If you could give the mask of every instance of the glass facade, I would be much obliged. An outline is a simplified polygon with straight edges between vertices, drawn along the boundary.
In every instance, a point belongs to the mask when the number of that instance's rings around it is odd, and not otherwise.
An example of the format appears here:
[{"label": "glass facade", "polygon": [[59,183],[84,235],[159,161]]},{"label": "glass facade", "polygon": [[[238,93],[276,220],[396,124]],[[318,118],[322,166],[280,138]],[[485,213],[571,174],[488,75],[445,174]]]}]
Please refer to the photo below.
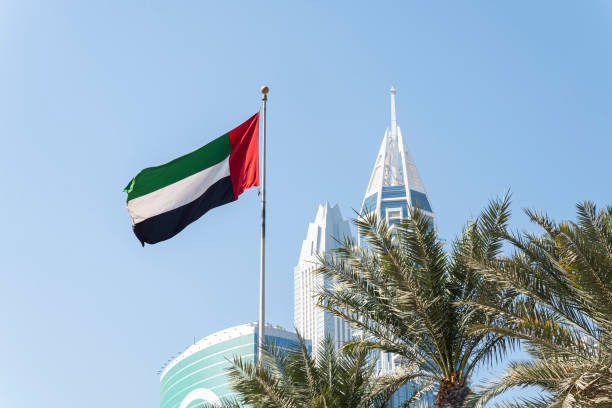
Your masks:
[{"label": "glass facade", "polygon": [[[386,219],[390,224],[394,224],[398,222],[397,218],[405,218],[409,216],[408,201],[406,197],[404,184],[399,186],[386,186],[382,188],[380,207],[377,213],[381,218]],[[428,213],[433,214],[433,212],[426,194],[416,190],[410,189],[410,205]],[[378,194],[374,193],[364,199],[361,215],[377,210],[377,204]]]},{"label": "glass facade", "polygon": [[[255,362],[258,337],[257,332],[257,323],[234,327],[218,332],[199,341],[190,347],[178,357],[169,363],[162,373],[160,381],[160,408],[195,408],[206,402],[214,404],[224,398],[234,396],[226,372],[234,357],[240,357],[244,360]],[[297,343],[296,335],[277,326],[266,326],[266,343],[273,343],[278,347],[286,347]]]},{"label": "glass facade", "polygon": [[338,205],[330,205],[326,203],[319,206],[314,220],[309,224],[305,240],[303,241],[298,262],[294,270],[294,325],[304,338],[311,340],[313,346],[314,354],[317,355],[317,348],[326,336],[332,336],[338,348],[351,337],[349,323],[318,307],[316,296],[321,287],[330,287],[331,282],[315,272],[318,264],[318,256],[328,253],[339,246],[346,236],[351,236],[349,223],[343,218]]},{"label": "glass facade", "polygon": [[428,212],[432,212],[432,210],[428,200],[426,194],[413,190],[410,191],[412,206]]}]

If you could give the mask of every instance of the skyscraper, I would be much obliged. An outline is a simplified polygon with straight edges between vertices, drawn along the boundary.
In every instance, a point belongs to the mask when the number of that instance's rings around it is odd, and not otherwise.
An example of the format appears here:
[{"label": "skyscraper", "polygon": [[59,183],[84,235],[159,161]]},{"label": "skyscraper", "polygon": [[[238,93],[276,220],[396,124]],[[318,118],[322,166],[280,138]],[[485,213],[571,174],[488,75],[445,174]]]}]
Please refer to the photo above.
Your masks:
[{"label": "skyscraper", "polygon": [[351,235],[349,223],[343,218],[338,205],[330,206],[327,202],[323,205],[319,205],[317,213],[313,222],[309,223],[306,239],[303,241],[297,266],[294,270],[294,325],[303,337],[312,341],[313,351],[316,355],[318,346],[327,334],[335,340],[337,348],[351,337],[350,328],[347,322],[316,306],[315,296],[320,288],[330,284],[321,277],[313,272],[317,267],[317,256],[328,252],[338,247],[345,237]]},{"label": "skyscraper", "polygon": [[408,207],[412,206],[420,209],[430,218],[435,228],[435,216],[425,189],[412,158],[405,146],[405,142],[401,130],[397,124],[395,104],[395,98],[396,90],[392,87],[390,91],[391,95],[391,119],[390,128],[386,129],[362,204],[361,215],[374,211],[391,225],[398,223],[400,219],[408,217]]},{"label": "skyscraper", "polygon": [[[392,87],[390,91],[391,101],[391,118],[390,128],[386,129],[363,200],[360,213],[364,215],[374,211],[381,219],[385,219],[391,226],[398,223],[401,219],[409,216],[409,207],[419,208],[431,221],[431,225],[435,228],[435,215],[415,164],[405,145],[405,140],[397,123],[395,98],[396,90]],[[378,351],[377,356],[377,373],[381,375],[387,374],[402,364],[402,359],[399,355]],[[412,388],[410,384],[406,384],[394,394],[388,404],[389,408],[400,407],[405,400],[409,398],[412,393]],[[355,331],[352,336],[360,337],[362,333]]]},{"label": "skyscraper", "polygon": [[[362,334],[357,330],[352,330],[348,323],[317,307],[315,296],[319,288],[331,284],[313,273],[317,266],[317,254],[322,254],[338,247],[339,243],[334,238],[342,239],[346,235],[350,234],[349,223],[343,219],[338,206],[330,207],[327,203],[319,206],[314,222],[309,224],[306,238],[303,242],[298,263],[294,270],[294,288],[295,292],[294,321],[296,328],[306,338],[312,341],[313,353],[326,334],[333,337],[338,347],[351,338],[360,338]],[[419,208],[431,221],[432,227],[436,227],[435,213],[432,208],[426,191],[411,156],[406,148],[402,133],[397,123],[395,104],[395,89],[391,87],[391,127],[386,129],[363,200],[360,213],[364,215],[373,212],[392,225],[409,216],[409,207]],[[386,374],[402,364],[402,358],[398,355],[382,352],[372,352],[377,358],[376,372],[380,375]],[[387,406],[391,408],[398,407],[412,395],[412,384],[407,384],[394,394]]]}]

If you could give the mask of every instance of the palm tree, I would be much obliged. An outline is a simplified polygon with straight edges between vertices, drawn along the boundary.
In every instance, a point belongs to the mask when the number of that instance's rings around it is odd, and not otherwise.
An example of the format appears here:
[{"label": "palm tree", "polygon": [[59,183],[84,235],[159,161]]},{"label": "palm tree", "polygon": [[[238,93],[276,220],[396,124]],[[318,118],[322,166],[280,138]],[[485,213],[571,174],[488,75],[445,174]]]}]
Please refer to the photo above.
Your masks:
[{"label": "palm tree", "polygon": [[321,259],[320,272],[332,283],[329,288],[321,291],[319,299],[320,306],[345,319],[362,332],[362,338],[348,343],[344,348],[363,347],[398,354],[405,365],[393,374],[396,382],[411,382],[416,379],[413,398],[405,406],[415,400],[425,401],[437,387],[434,406],[441,408],[461,407],[470,392],[469,382],[471,374],[482,364],[489,363],[499,357],[515,342],[506,336],[484,332],[472,333],[468,330],[474,324],[487,322],[487,314],[464,305],[485,298],[493,304],[504,305],[505,294],[493,285],[483,283],[466,261],[469,256],[493,260],[501,253],[500,231],[505,230],[509,215],[509,195],[501,199],[491,202],[485,211],[465,227],[462,234],[453,242],[451,253],[447,253],[428,217],[416,209],[411,210],[411,217],[392,228],[372,214],[361,217],[355,222],[364,245],[360,247],[349,239],[332,255]]},{"label": "palm tree", "polygon": [[512,387],[536,386],[545,391],[540,397],[507,402],[507,406],[556,407],[612,407],[612,207],[599,211],[590,201],[577,205],[577,221],[557,224],[541,213],[534,211],[525,211],[531,220],[545,230],[541,236],[525,233],[518,235],[505,234],[505,238],[518,250],[512,257],[492,260],[473,256],[472,265],[486,281],[493,282],[512,294],[512,301],[501,307],[486,301],[477,303],[477,309],[491,316],[492,322],[474,327],[474,334],[486,331],[519,339],[532,357],[531,361],[512,363],[500,379],[489,384],[473,396],[478,408],[493,397]]},{"label": "palm tree", "polygon": [[322,342],[317,359],[311,356],[309,348],[298,332],[298,344],[287,348],[271,346],[266,347],[262,364],[248,362],[236,357],[228,371],[233,390],[237,392],[238,397],[223,402],[222,408],[234,408],[248,406],[259,408],[372,408],[383,407],[399,385],[386,378],[379,378],[374,375],[375,360],[371,358],[366,349],[357,347],[347,352],[336,350],[333,340],[328,337]]}]

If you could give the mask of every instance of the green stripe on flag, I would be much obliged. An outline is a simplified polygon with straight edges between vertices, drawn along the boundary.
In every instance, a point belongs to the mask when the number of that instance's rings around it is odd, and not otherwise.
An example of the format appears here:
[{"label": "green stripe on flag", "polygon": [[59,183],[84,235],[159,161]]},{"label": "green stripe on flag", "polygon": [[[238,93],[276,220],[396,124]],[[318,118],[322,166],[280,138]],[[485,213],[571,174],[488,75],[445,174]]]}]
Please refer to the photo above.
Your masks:
[{"label": "green stripe on flag", "polygon": [[231,149],[229,132],[202,147],[192,152],[159,166],[144,169],[135,176],[124,190],[128,194],[127,201],[145,195],[183,179],[221,162],[229,156]]}]

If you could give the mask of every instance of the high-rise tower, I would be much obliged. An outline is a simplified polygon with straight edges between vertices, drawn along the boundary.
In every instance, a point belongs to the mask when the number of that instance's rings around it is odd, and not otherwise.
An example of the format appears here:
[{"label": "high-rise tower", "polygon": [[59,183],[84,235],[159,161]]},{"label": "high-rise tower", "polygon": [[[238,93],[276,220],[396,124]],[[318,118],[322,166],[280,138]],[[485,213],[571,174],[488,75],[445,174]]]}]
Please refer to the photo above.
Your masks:
[{"label": "high-rise tower", "polygon": [[374,211],[391,225],[396,224],[401,218],[405,218],[409,215],[408,206],[416,207],[422,210],[427,216],[431,218],[432,224],[435,228],[435,215],[431,206],[424,186],[421,180],[416,167],[405,145],[405,141],[397,123],[395,103],[396,90],[392,87],[390,91],[391,95],[391,121],[390,128],[386,129],[381,146],[379,150],[362,205],[361,210],[361,215]]},{"label": "high-rise tower", "polygon": [[345,237],[351,234],[349,224],[342,216],[338,205],[332,206],[326,203],[319,206],[314,222],[309,223],[306,239],[303,241],[297,266],[294,270],[294,325],[303,337],[312,341],[313,354],[317,356],[317,349],[323,339],[328,335],[332,337],[338,347],[351,338],[350,328],[347,322],[316,306],[316,296],[318,289],[330,285],[323,277],[314,273],[318,265],[317,257],[338,247]]},{"label": "high-rise tower", "polygon": [[[392,86],[391,91],[391,119],[390,128],[386,129],[362,204],[360,213],[364,215],[374,211],[381,219],[385,219],[390,225],[397,224],[401,219],[409,216],[409,207],[419,208],[431,221],[431,225],[435,228],[436,223],[435,216],[423,184],[411,156],[406,148],[402,133],[397,123],[395,99],[396,91]],[[377,355],[376,373],[380,375],[388,374],[403,363],[400,355],[379,351]],[[412,385],[408,383],[401,387],[392,397],[388,403],[388,407],[393,408],[400,407],[413,393]],[[362,335],[361,331],[353,331],[353,336],[359,339]]]}]

